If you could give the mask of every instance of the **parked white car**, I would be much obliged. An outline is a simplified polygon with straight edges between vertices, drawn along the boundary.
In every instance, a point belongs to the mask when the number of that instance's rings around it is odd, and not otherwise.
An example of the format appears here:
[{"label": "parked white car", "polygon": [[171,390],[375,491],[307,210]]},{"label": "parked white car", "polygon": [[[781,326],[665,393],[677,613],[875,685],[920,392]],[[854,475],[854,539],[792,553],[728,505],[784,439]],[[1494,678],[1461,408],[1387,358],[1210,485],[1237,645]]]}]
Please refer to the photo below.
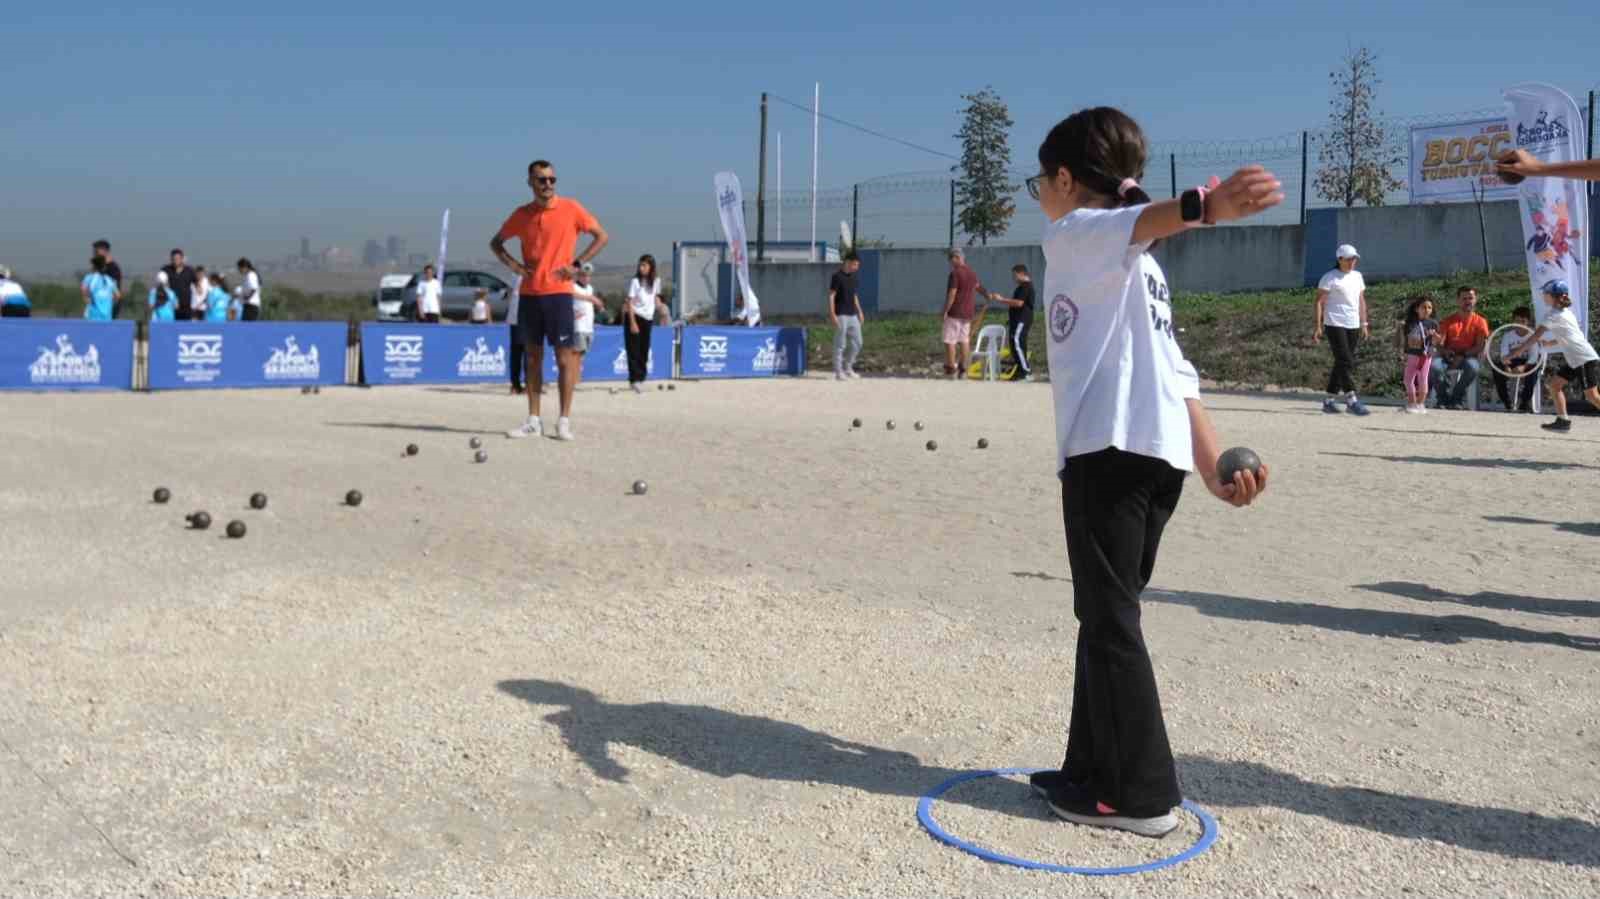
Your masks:
[{"label": "parked white car", "polygon": [[401,310],[405,300],[404,291],[407,285],[415,276],[410,273],[392,273],[381,276],[379,286],[374,296],[374,301],[377,308],[377,318],[381,321],[407,321]]}]

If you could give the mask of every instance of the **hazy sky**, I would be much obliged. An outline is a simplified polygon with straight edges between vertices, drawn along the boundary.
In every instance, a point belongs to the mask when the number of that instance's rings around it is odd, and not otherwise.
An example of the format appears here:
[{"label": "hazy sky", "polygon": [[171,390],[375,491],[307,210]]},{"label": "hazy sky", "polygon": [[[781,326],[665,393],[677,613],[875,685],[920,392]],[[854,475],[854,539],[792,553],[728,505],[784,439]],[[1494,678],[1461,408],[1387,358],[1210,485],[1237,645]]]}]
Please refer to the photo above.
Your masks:
[{"label": "hazy sky", "polygon": [[[524,167],[535,156],[556,160],[563,193],[583,199],[615,235],[603,262],[620,263],[647,249],[665,257],[673,240],[714,238],[713,172],[733,168],[754,195],[759,92],[809,101],[814,80],[822,83],[822,110],[951,153],[960,95],[991,83],[1011,105],[1015,162],[1026,167],[1048,126],[1077,107],[1108,102],[1130,111],[1156,140],[1261,137],[1317,126],[1326,118],[1329,69],[1351,45],[1368,44],[1382,55],[1381,109],[1399,115],[1497,107],[1500,88],[1525,79],[1551,82],[1577,95],[1600,83],[1600,40],[1590,0],[1478,8],[1453,2],[1069,5],[1057,2],[869,4],[659,3],[305,3],[286,0],[253,18],[209,4],[36,7],[6,25],[0,65],[6,137],[0,150],[0,260],[26,273],[82,267],[92,238],[107,237],[130,272],[154,266],[176,244],[202,262],[278,257],[297,249],[300,236],[360,251],[366,238],[399,234],[413,251],[433,251],[441,209],[452,206],[452,256],[478,257],[506,212],[528,199]],[[885,173],[939,169],[947,160],[823,123],[820,183],[833,188]],[[784,133],[786,186],[799,186],[809,173],[810,115],[775,103],[770,127]],[[1036,211],[1023,210],[1017,234],[1032,235]],[[785,237],[798,237],[802,223],[790,212]]]}]

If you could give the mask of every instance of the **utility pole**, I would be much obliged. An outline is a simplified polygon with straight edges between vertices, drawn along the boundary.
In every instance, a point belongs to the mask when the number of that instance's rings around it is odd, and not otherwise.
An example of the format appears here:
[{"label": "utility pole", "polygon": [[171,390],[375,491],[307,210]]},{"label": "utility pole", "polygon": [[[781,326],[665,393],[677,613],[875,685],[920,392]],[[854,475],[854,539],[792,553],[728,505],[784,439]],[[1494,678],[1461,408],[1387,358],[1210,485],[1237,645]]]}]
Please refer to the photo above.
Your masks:
[{"label": "utility pole", "polygon": [[760,110],[759,171],[758,180],[756,262],[764,262],[765,238],[766,177],[768,98],[767,92],[762,92]]}]

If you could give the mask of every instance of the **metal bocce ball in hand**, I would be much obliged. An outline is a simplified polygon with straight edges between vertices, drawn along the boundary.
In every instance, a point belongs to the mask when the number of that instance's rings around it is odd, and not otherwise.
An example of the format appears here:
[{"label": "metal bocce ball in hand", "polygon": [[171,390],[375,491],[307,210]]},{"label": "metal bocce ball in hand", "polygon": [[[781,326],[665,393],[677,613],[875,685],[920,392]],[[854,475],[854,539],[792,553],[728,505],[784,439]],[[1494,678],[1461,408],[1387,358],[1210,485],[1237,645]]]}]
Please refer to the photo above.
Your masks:
[{"label": "metal bocce ball in hand", "polygon": [[1259,478],[1261,466],[1261,461],[1256,451],[1243,447],[1234,447],[1223,452],[1219,457],[1217,465],[1217,475],[1219,482],[1225,485],[1234,483],[1237,472],[1247,470]]}]

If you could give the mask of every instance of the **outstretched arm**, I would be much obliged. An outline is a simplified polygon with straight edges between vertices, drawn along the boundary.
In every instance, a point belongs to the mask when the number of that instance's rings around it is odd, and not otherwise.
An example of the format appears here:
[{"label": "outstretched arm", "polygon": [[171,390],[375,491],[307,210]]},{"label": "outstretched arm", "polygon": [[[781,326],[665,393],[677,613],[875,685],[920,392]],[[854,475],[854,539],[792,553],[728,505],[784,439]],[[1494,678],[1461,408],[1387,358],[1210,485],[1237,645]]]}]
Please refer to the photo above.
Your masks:
[{"label": "outstretched arm", "polygon": [[1217,464],[1221,453],[1216,433],[1203,402],[1198,399],[1187,399],[1186,403],[1188,408],[1195,465],[1207,488],[1214,496],[1237,507],[1249,506],[1267,487],[1268,467],[1262,463],[1259,477],[1247,470],[1238,471],[1233,482],[1225,484],[1218,479]]},{"label": "outstretched arm", "polygon": [[1518,149],[1502,156],[1496,166],[1497,172],[1519,175],[1526,177],[1556,177],[1592,181],[1600,181],[1600,159],[1581,160],[1561,163],[1546,163],[1539,160],[1527,151]]},{"label": "outstretched arm", "polygon": [[[1205,198],[1205,221],[1209,224],[1239,219],[1258,214],[1281,203],[1285,196],[1278,178],[1261,165],[1243,167],[1208,192]],[[1170,237],[1189,229],[1191,225],[1182,221],[1180,199],[1151,202],[1144,208],[1134,228],[1131,243],[1142,244]]]}]

